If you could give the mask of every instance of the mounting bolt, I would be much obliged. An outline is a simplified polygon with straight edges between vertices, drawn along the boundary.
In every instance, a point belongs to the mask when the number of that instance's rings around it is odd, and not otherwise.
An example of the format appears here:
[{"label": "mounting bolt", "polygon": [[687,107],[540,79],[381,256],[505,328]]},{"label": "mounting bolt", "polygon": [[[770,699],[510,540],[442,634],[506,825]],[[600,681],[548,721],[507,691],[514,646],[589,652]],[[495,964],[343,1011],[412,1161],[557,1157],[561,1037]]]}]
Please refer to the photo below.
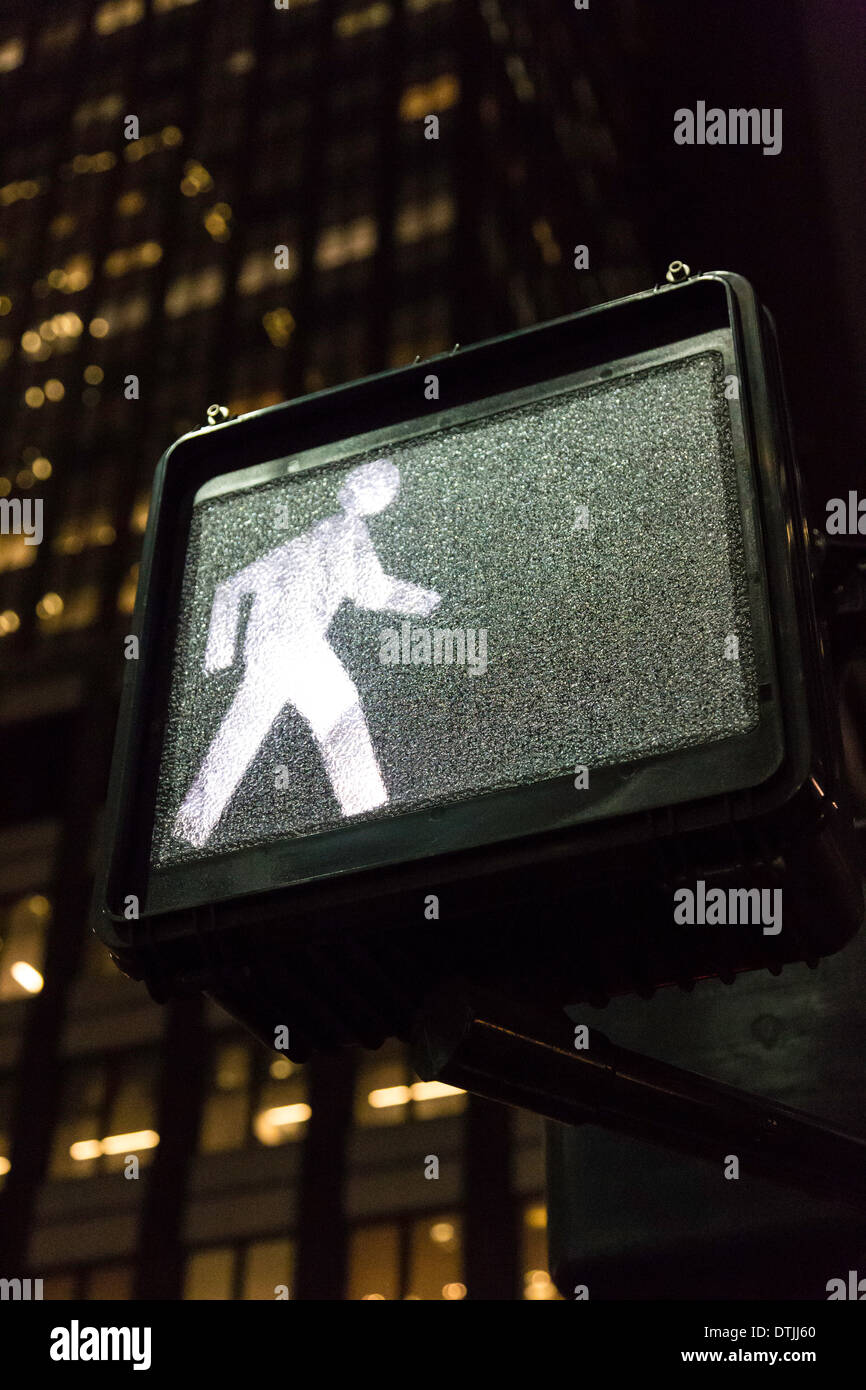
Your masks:
[{"label": "mounting bolt", "polygon": [[229,418],[230,414],[229,408],[225,405],[213,404],[207,408],[207,425],[215,425],[221,421]]},{"label": "mounting bolt", "polygon": [[666,281],[670,283],[674,283],[688,279],[691,273],[690,267],[680,260],[674,260],[670,264],[666,273]]}]

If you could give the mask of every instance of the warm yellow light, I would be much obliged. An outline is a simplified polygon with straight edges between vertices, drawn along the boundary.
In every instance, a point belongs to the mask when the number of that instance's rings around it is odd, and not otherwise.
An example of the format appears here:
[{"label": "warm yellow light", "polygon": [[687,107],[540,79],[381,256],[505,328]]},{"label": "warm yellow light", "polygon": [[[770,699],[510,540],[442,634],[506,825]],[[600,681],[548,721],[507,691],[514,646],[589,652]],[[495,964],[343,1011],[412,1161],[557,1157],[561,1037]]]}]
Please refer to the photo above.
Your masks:
[{"label": "warm yellow light", "polygon": [[51,234],[54,238],[59,239],[69,235],[75,230],[77,224],[77,220],[69,214],[60,214],[53,219],[50,225],[50,230]]},{"label": "warm yellow light", "polygon": [[27,909],[33,915],[44,918],[50,916],[51,912],[51,902],[47,897],[41,894],[34,894],[29,897],[27,901]]},{"label": "warm yellow light", "polygon": [[533,1270],[527,1272],[524,1277],[524,1299],[530,1301],[553,1301],[557,1299],[557,1290],[548,1273],[541,1270]]},{"label": "warm yellow light", "polygon": [[97,317],[92,320],[89,327],[89,331],[91,335],[97,338],[103,338],[109,333],[109,323],[105,318]]},{"label": "warm yellow light", "polygon": [[294,1069],[292,1064],[287,1058],[276,1058],[270,1065],[269,1071],[271,1076],[275,1079],[285,1079],[291,1075]]},{"label": "warm yellow light", "polygon": [[34,409],[39,408],[44,404],[45,397],[43,391],[39,388],[34,386],[29,388],[25,391],[24,399],[27,406]]},{"label": "warm yellow light", "polygon": [[37,352],[41,346],[41,341],[40,334],[32,330],[28,330],[21,336],[21,345],[25,352],[32,353]]},{"label": "warm yellow light", "polygon": [[65,394],[65,388],[60,380],[52,378],[47,380],[44,384],[44,391],[47,398],[52,401],[58,401],[62,399]]},{"label": "warm yellow light", "polygon": [[161,133],[163,145],[167,147],[173,147],[182,143],[183,137],[181,130],[176,126],[171,125],[163,128]]},{"label": "warm yellow light", "polygon": [[410,1088],[406,1086],[395,1086],[375,1090],[370,1092],[367,1097],[369,1105],[373,1108],[387,1108],[392,1106],[406,1104],[411,1098]]},{"label": "warm yellow light", "polygon": [[134,533],[141,534],[145,531],[149,509],[149,495],[136,497],[130,517],[130,528]]},{"label": "warm yellow light", "polygon": [[4,636],[18,630],[20,626],[20,619],[18,613],[10,609],[0,613],[0,636]]},{"label": "warm yellow light", "polygon": [[449,1300],[459,1300],[465,1298],[467,1292],[467,1288],[463,1283],[457,1282],[452,1282],[443,1286],[442,1293],[443,1298]]},{"label": "warm yellow light", "polygon": [[270,1146],[278,1144],[283,1136],[282,1132],[288,1127],[306,1122],[311,1116],[311,1108],[304,1102],[290,1105],[272,1108],[262,1112],[256,1116],[253,1125],[256,1136],[261,1143]]},{"label": "warm yellow light", "polygon": [[361,1301],[387,1301],[384,1296],[378,1293],[363,1294]]},{"label": "warm yellow light", "polygon": [[90,385],[97,385],[102,382],[104,375],[103,369],[95,364],[87,366],[84,370],[83,376],[85,381]]},{"label": "warm yellow light", "polygon": [[195,197],[198,193],[209,190],[213,185],[212,177],[203,165],[196,161],[188,161],[184,167],[184,177],[181,182],[181,190],[186,197]]},{"label": "warm yellow light", "polygon": [[139,190],[134,190],[122,195],[118,200],[116,206],[118,212],[123,216],[131,216],[143,210],[146,201],[144,196]]},{"label": "warm yellow light", "polygon": [[265,313],[262,319],[263,325],[272,344],[276,347],[287,347],[296,326],[295,319],[289,310],[283,306]]},{"label": "warm yellow light", "polygon": [[50,462],[47,458],[41,456],[33,460],[31,466],[31,470],[36,478],[43,481],[50,477],[52,472],[52,466]]},{"label": "warm yellow light", "polygon": [[10,1171],[11,1167],[10,1161],[7,1157],[0,1155],[0,1176],[3,1176]]},{"label": "warm yellow light", "polygon": [[149,1149],[157,1146],[159,1142],[159,1136],[154,1130],[144,1130],[136,1132],[105,1137],[101,1143],[101,1152],[107,1155],[133,1152],[144,1149]]},{"label": "warm yellow light", "polygon": [[31,994],[39,993],[43,987],[44,981],[42,975],[28,963],[23,961],[18,961],[11,966],[10,973],[13,979],[24,989]]},{"label": "warm yellow light", "polygon": [[451,107],[459,100],[460,88],[458,78],[450,74],[444,74],[425,85],[414,85],[405,89],[402,95],[400,105],[400,115],[403,120],[415,120],[422,119],[428,114]]},{"label": "warm yellow light", "polygon": [[307,1121],[311,1115],[311,1107],[305,1103],[296,1103],[285,1106],[272,1108],[264,1112],[261,1118],[278,1127]]},{"label": "warm yellow light", "polygon": [[36,605],[37,616],[42,619],[58,616],[63,611],[64,603],[60,595],[55,592],[47,592]]},{"label": "warm yellow light", "polygon": [[527,1209],[525,1219],[528,1226],[533,1229],[544,1229],[547,1225],[547,1211],[544,1205],[538,1204]]},{"label": "warm yellow light", "polygon": [[71,1157],[77,1161],[85,1161],[100,1157],[102,1151],[102,1147],[99,1140],[86,1140],[76,1142],[71,1145],[69,1151]]},{"label": "warm yellow light", "polygon": [[34,476],[32,472],[29,468],[24,468],[17,473],[16,478],[16,482],[19,487],[23,489],[27,489],[33,486],[34,480]]},{"label": "warm yellow light", "polygon": [[1,295],[0,298],[0,316],[5,316],[12,310],[12,299],[5,295]]},{"label": "warm yellow light", "polygon": [[433,1241],[438,1244],[447,1244],[453,1241],[455,1234],[455,1229],[452,1223],[448,1222],[436,1222],[430,1229],[430,1236]]},{"label": "warm yellow light", "polygon": [[411,1088],[412,1099],[417,1102],[421,1102],[449,1096],[466,1094],[464,1090],[435,1081],[429,1082],[416,1082]]}]

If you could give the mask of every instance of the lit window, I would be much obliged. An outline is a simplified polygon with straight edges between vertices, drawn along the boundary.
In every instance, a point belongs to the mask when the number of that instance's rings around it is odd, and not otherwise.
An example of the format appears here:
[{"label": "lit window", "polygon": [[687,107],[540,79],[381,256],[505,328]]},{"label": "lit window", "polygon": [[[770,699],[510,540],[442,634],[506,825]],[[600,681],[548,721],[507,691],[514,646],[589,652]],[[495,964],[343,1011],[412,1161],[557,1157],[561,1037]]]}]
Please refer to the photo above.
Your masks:
[{"label": "lit window", "polygon": [[392,13],[390,4],[381,2],[372,4],[363,9],[350,12],[339,17],[335,22],[334,29],[338,37],[345,38],[353,37],[359,33],[382,26],[389,22]]},{"label": "lit window", "polygon": [[376,1225],[357,1229],[352,1233],[349,1257],[349,1280],[348,1299],[355,1301],[373,1301],[394,1300],[400,1297],[399,1280],[399,1228],[395,1225]]},{"label": "lit window", "polygon": [[237,282],[238,291],[245,296],[257,293],[271,284],[282,283],[292,280],[297,272],[297,260],[296,249],[292,244],[280,243],[288,246],[288,256],[282,255],[279,260],[287,259],[288,265],[284,268],[276,264],[277,256],[274,248],[252,252],[246,256],[241,265]]},{"label": "lit window", "polygon": [[369,217],[363,217],[343,226],[327,227],[320,236],[315,255],[316,266],[324,270],[336,268],[346,263],[363,259],[373,254],[377,244],[377,229],[375,221]]},{"label": "lit window", "polygon": [[286,1288],[291,1292],[293,1273],[293,1247],[289,1239],[271,1239],[253,1242],[247,1247],[245,1255],[242,1296],[244,1300],[275,1300],[277,1288]]},{"label": "lit window", "polygon": [[375,1103],[390,1092],[400,1088],[406,1091],[408,1101],[408,1068],[405,1051],[402,1045],[390,1040],[374,1053],[364,1054],[358,1067],[354,1108],[355,1123],[362,1126],[388,1126],[404,1122],[407,1118],[408,1105],[384,1105]]},{"label": "lit window", "polygon": [[231,1247],[218,1247],[193,1253],[188,1258],[186,1266],[183,1298],[190,1301],[205,1300],[228,1300],[232,1298],[235,1255]]},{"label": "lit window", "polygon": [[39,181],[30,179],[10,183],[0,188],[0,205],[8,206],[22,200],[29,200],[36,197],[40,191],[41,185]]},{"label": "lit window", "polygon": [[128,1300],[132,1298],[134,1270],[131,1266],[123,1264],[109,1264],[93,1268],[88,1272],[84,1297],[89,1301],[118,1300]]},{"label": "lit window", "polygon": [[293,316],[287,308],[281,307],[265,313],[262,320],[263,326],[273,346],[281,348],[287,346],[290,340],[296,324]]},{"label": "lit window", "polygon": [[41,632],[50,633],[85,628],[95,621],[99,610],[100,592],[97,586],[93,584],[82,586],[68,594],[65,599],[53,592],[45,594],[36,605],[36,612],[39,619]]},{"label": "lit window", "polygon": [[539,247],[545,263],[550,264],[558,264],[561,260],[561,249],[554,237],[549,224],[545,219],[538,219],[533,224],[532,228],[533,236]]},{"label": "lit window", "polygon": [[143,534],[146,528],[150,499],[150,493],[140,493],[135,499],[129,521],[130,529],[136,534]]},{"label": "lit window", "polygon": [[213,187],[213,180],[206,168],[199,161],[189,160],[184,166],[184,176],[181,181],[180,188],[185,197],[193,197]]},{"label": "lit window", "polygon": [[519,100],[523,102],[531,100],[535,94],[535,88],[528,74],[522,58],[516,54],[510,54],[506,59],[506,70]]},{"label": "lit window", "polygon": [[398,214],[395,225],[395,237],[398,242],[409,243],[415,242],[427,236],[432,236],[446,232],[454,225],[456,211],[453,199],[447,195],[442,195],[426,203],[412,203],[403,208]]},{"label": "lit window", "polygon": [[261,1144],[271,1147],[303,1139],[305,1126],[311,1115],[310,1107],[303,1098],[306,1092],[305,1077],[299,1070],[285,1079],[270,1078],[261,1089],[259,1097],[259,1107],[253,1121],[253,1132]]},{"label": "lit window", "polygon": [[76,228],[78,220],[69,214],[60,214],[53,218],[49,226],[50,234],[56,239],[62,239],[72,234]]},{"label": "lit window", "polygon": [[141,1167],[151,1162],[160,1140],[154,1128],[157,1067],[153,1054],[114,1053],[101,1062],[72,1064],[66,1075],[58,1124],[54,1136],[50,1176],[57,1178],[84,1178],[100,1173],[123,1171],[129,1155],[135,1155]]},{"label": "lit window", "polygon": [[81,252],[69,257],[63,266],[51,269],[43,282],[37,282],[37,286],[44,283],[49,290],[56,289],[68,294],[75,293],[85,288],[91,282],[93,265],[91,257]]},{"label": "lit window", "polygon": [[28,544],[28,537],[24,534],[0,534],[0,573],[18,570],[28,567],[34,563],[38,549],[38,545]]},{"label": "lit window", "polygon": [[223,271],[218,267],[209,267],[188,275],[182,276],[175,280],[169,288],[165,300],[165,311],[171,317],[180,317],[192,311],[209,307],[219,301],[223,295],[224,280]]},{"label": "lit window", "polygon": [[228,1043],[217,1046],[210,1091],[203,1108],[199,1142],[200,1151],[207,1153],[244,1148],[249,1120],[251,1059],[249,1045],[245,1042]]},{"label": "lit window", "polygon": [[95,122],[112,120],[121,113],[123,106],[123,99],[121,93],[111,93],[99,98],[84,102],[78,107],[73,116],[73,124],[79,128],[83,128]]},{"label": "lit window", "polygon": [[146,199],[143,193],[137,189],[121,195],[118,199],[116,205],[117,212],[122,216],[126,217],[135,215],[143,210],[146,204]]},{"label": "lit window", "polygon": [[127,143],[124,152],[124,158],[129,162],[137,162],[147,156],[163,149],[176,147],[184,141],[182,131],[176,126],[170,125],[165,127],[160,131]]},{"label": "lit window", "polygon": [[535,1202],[524,1208],[522,1226],[523,1299],[533,1301],[561,1301],[561,1297],[549,1276],[546,1233],[547,1215],[543,1204]]},{"label": "lit window", "polygon": [[0,73],[11,72],[23,63],[25,50],[23,39],[13,37],[0,45]]},{"label": "lit window", "polygon": [[116,155],[110,151],[103,151],[89,155],[79,152],[69,163],[64,166],[64,172],[75,175],[106,172],[115,166],[117,161]]},{"label": "lit window", "polygon": [[137,562],[130,567],[125,576],[118,591],[117,604],[118,611],[125,614],[132,614],[134,610],[138,582],[139,566]]},{"label": "lit window", "polygon": [[222,202],[214,205],[203,217],[203,224],[214,241],[221,242],[227,241],[231,235],[230,223],[232,216],[232,210],[229,204]]},{"label": "lit window", "polygon": [[59,554],[77,554],[87,548],[112,544],[116,538],[116,528],[112,525],[109,512],[104,507],[95,510],[85,517],[75,517],[65,522],[59,530],[53,542],[53,549]]},{"label": "lit window", "polygon": [[408,1288],[402,1297],[413,1300],[453,1300],[465,1296],[466,1290],[460,1279],[462,1274],[460,1220],[455,1213],[414,1222],[411,1231]]},{"label": "lit window", "polygon": [[146,295],[140,295],[116,302],[110,302],[101,306],[100,313],[90,322],[89,331],[93,337],[100,338],[127,331],[131,331],[143,325],[150,317],[150,306]]},{"label": "lit window", "polygon": [[40,992],[43,982],[42,973],[46,934],[52,913],[50,901],[40,893],[17,900],[0,919],[0,999],[24,998]]},{"label": "lit window", "polygon": [[457,77],[451,74],[444,74],[429,83],[410,86],[403,93],[400,104],[400,117],[405,121],[418,120],[429,114],[452,107],[458,102],[460,89]]},{"label": "lit window", "polygon": [[252,50],[240,49],[231,54],[225,63],[226,69],[233,74],[241,76],[252,70],[256,63],[256,56]]},{"label": "lit window", "polygon": [[144,0],[108,0],[106,4],[101,5],[94,16],[93,26],[100,35],[109,35],[121,29],[132,25],[141,20],[144,14]]},{"label": "lit window", "polygon": [[163,254],[160,243],[150,240],[130,247],[117,249],[109,253],[104,262],[104,270],[111,278],[116,278],[136,269],[147,269],[159,263]]}]

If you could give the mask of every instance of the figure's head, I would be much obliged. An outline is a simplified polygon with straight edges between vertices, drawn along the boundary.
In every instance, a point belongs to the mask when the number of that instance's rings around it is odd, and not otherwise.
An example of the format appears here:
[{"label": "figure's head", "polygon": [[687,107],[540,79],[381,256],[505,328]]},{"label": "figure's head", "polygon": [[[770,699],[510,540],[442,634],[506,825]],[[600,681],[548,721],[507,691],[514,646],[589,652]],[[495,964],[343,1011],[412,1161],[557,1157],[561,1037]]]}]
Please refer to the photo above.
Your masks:
[{"label": "figure's head", "polygon": [[356,467],[349,473],[338,495],[339,504],[349,515],[360,516],[372,515],[382,511],[393,501],[399,489],[400,477],[398,468],[387,459],[380,459]]}]

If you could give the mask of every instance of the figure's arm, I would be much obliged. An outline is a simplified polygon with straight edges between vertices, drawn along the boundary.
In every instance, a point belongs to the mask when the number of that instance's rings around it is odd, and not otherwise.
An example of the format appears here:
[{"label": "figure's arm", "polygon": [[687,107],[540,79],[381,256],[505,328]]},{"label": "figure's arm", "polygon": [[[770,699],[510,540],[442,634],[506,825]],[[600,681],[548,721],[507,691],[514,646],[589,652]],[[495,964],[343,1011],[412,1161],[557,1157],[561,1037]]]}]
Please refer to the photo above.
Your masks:
[{"label": "figure's arm", "polygon": [[204,670],[209,674],[229,667],[234,660],[237,629],[241,599],[249,589],[248,571],[242,571],[217,586],[210,618],[209,634],[204,659]]},{"label": "figure's arm", "polygon": [[358,607],[372,611],[388,611],[416,616],[427,616],[441,603],[441,596],[436,592],[386,574],[381,565],[371,544],[364,544],[357,553],[356,580],[352,597]]}]

